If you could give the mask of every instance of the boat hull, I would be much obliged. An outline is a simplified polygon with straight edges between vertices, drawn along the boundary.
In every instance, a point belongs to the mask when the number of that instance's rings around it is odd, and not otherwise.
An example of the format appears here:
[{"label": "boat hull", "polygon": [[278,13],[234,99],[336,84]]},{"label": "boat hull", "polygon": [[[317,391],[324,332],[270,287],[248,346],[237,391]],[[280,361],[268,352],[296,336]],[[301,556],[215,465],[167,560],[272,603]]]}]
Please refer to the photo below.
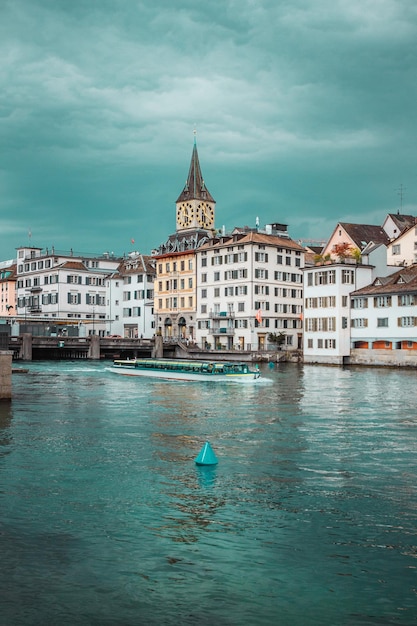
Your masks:
[{"label": "boat hull", "polygon": [[161,368],[143,367],[133,361],[131,362],[125,362],[115,363],[110,369],[113,373],[126,376],[143,377],[161,379],[183,381],[204,382],[245,382],[252,383],[257,381],[260,377],[259,371],[235,372],[221,372],[215,366],[211,372],[201,371],[185,371],[181,369],[168,369],[173,366],[167,365],[167,369]]}]

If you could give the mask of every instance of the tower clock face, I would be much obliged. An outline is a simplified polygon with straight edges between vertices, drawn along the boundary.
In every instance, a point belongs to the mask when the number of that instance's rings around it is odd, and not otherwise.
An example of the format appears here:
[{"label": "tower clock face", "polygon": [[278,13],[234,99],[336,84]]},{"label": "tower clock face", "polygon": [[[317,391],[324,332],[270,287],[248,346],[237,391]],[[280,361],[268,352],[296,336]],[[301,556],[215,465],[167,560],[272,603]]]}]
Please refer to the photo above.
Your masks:
[{"label": "tower clock face", "polygon": [[214,224],[214,211],[212,207],[208,204],[203,201],[199,206],[199,225],[205,228],[211,228]]},{"label": "tower clock face", "polygon": [[185,228],[190,225],[193,219],[194,215],[193,206],[189,203],[183,204],[178,207],[177,212],[177,223],[181,228]]}]

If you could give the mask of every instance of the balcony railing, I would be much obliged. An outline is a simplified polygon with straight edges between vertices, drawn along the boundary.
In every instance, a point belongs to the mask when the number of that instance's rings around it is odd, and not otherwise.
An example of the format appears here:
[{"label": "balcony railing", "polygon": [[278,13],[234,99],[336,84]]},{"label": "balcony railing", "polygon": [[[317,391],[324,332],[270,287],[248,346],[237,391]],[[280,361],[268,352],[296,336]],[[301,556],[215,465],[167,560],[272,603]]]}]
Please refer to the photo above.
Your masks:
[{"label": "balcony railing", "polygon": [[210,311],[209,316],[212,319],[234,319],[235,315],[236,314],[232,311],[218,311],[216,312]]}]

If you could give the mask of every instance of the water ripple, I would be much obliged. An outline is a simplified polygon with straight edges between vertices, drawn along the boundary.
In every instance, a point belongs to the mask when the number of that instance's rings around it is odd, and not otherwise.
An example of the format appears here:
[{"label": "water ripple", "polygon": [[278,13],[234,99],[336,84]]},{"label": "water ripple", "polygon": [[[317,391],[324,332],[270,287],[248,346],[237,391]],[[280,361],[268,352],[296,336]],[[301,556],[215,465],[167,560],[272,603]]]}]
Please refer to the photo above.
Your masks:
[{"label": "water ripple", "polygon": [[[104,363],[30,363],[28,374],[13,380],[14,402],[0,408],[0,548],[2,556],[0,622],[12,626],[45,624],[76,625],[201,624],[268,626],[272,624],[337,626],[398,624],[408,625],[417,621],[417,526],[415,373],[411,372],[279,365],[264,369],[266,383],[254,386],[195,384],[140,380],[111,376]],[[197,467],[193,461],[205,440],[210,440],[220,461],[216,467]]]}]

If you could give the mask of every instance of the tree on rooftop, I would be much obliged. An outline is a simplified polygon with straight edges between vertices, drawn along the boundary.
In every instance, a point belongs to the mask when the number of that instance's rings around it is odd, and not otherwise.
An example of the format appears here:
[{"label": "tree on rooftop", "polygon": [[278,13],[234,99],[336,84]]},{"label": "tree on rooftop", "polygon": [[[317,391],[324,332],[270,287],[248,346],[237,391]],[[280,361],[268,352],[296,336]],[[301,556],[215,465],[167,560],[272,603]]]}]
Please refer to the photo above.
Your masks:
[{"label": "tree on rooftop", "polygon": [[355,260],[357,264],[361,262],[362,257],[361,252],[359,248],[356,247],[352,249],[351,254],[351,255]]},{"label": "tree on rooftop", "polygon": [[343,243],[337,244],[334,246],[333,250],[334,254],[338,257],[339,262],[344,262],[347,257],[351,258],[352,256],[352,247],[350,243],[344,242]]},{"label": "tree on rooftop", "polygon": [[328,262],[331,261],[331,256],[329,253],[323,256],[322,254],[318,254],[314,256],[314,261],[315,265],[320,265]]}]

